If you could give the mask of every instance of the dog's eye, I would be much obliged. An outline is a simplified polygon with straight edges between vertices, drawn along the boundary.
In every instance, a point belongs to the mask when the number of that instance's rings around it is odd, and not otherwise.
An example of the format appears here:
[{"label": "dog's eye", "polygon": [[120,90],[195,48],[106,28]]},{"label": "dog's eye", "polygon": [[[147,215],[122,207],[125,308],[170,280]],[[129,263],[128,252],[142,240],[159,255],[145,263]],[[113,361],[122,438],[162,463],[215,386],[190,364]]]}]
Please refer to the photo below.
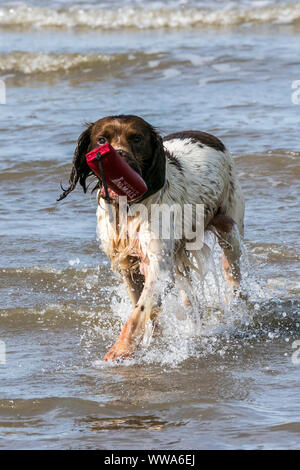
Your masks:
[{"label": "dog's eye", "polygon": [[140,135],[134,135],[132,138],[132,142],[136,144],[141,142],[142,140],[142,136]]},{"label": "dog's eye", "polygon": [[105,137],[101,137],[98,139],[98,143],[101,144],[101,145],[106,143],[106,138]]}]

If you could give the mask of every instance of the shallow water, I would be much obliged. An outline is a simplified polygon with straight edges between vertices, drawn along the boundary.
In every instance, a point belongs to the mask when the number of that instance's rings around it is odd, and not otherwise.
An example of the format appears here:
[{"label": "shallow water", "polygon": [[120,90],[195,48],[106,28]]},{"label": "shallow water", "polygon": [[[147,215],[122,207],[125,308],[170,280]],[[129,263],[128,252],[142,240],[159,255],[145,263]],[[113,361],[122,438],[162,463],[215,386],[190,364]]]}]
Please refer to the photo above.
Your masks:
[{"label": "shallow water", "polygon": [[[6,105],[1,104],[0,217],[0,340],[6,343],[6,364],[0,365],[0,448],[78,448],[133,449],[138,436],[139,448],[166,449],[244,449],[299,448],[300,423],[299,366],[292,361],[293,342],[300,339],[299,197],[299,105],[292,103],[292,83],[299,78],[300,2],[269,1],[217,2],[206,3],[189,1],[150,2],[126,0],[121,11],[116,2],[55,1],[43,9],[38,1],[0,3],[0,77],[6,84]],[[121,112],[139,114],[166,134],[179,129],[198,129],[213,133],[222,139],[233,154],[246,199],[246,212],[243,269],[248,300],[233,301],[229,308],[224,303],[224,284],[217,250],[214,262],[221,296],[210,273],[203,285],[195,278],[198,306],[197,315],[190,316],[179,307],[175,295],[167,299],[160,320],[161,335],[154,335],[149,346],[140,349],[133,360],[120,364],[106,364],[100,360],[114,341],[130,311],[130,305],[96,240],[96,198],[82,195],[79,188],[62,203],[56,203],[60,181],[66,182],[76,141],[84,122]]]}]

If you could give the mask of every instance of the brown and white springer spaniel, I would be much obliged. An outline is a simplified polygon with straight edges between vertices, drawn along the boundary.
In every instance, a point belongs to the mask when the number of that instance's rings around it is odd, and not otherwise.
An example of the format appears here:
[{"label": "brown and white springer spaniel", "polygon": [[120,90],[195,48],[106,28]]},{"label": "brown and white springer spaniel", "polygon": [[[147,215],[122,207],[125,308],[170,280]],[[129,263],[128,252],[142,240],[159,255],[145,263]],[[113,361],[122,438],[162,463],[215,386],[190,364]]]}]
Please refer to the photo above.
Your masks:
[{"label": "brown and white springer spaniel", "polygon": [[[87,192],[86,180],[92,173],[86,162],[86,153],[106,143],[111,144],[126,160],[129,165],[142,176],[149,190],[138,204],[143,204],[149,216],[152,204],[172,206],[177,203],[181,206],[202,204],[204,208],[204,230],[212,230],[216,235],[223,252],[223,265],[225,272],[225,277],[233,291],[238,291],[240,280],[240,257],[241,253],[240,238],[243,234],[244,200],[234,169],[234,164],[229,152],[218,138],[200,131],[182,131],[167,136],[162,139],[155,128],[138,116],[128,115],[117,115],[103,118],[89,125],[79,137],[73,160],[73,165],[69,181],[69,187],[61,193],[60,200],[67,196],[75,187],[78,181]],[[110,202],[115,209],[116,226],[112,227],[108,209],[108,202],[103,198],[104,194],[99,181],[97,218],[98,228],[104,251],[111,261],[111,267],[121,275],[128,288],[128,292],[133,304],[133,311],[116,342],[104,357],[105,361],[129,357],[142,339],[149,322],[154,323],[160,309],[162,293],[166,286],[173,285],[175,279],[180,277],[189,282],[191,269],[201,273],[199,258],[199,250],[187,249],[186,238],[177,239],[170,237],[166,239],[154,237],[148,218],[142,217],[139,212],[128,212],[126,236],[122,236],[122,220],[118,218],[118,207],[116,198]],[[186,293],[182,292],[182,298],[185,305],[189,304],[189,299]]]}]

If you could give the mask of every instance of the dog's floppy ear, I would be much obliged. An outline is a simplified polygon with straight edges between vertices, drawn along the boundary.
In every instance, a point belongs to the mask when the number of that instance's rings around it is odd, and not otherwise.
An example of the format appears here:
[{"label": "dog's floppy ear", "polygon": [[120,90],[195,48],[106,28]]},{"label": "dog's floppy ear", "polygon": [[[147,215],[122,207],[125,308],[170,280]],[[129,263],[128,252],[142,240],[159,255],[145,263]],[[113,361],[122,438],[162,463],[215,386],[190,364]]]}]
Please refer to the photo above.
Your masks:
[{"label": "dog's floppy ear", "polygon": [[91,131],[92,129],[93,123],[87,124],[88,126],[86,130],[82,132],[78,139],[77,145],[74,154],[72,164],[72,168],[69,179],[69,186],[66,190],[61,186],[63,192],[57,200],[59,201],[65,198],[76,186],[78,179],[85,193],[87,191],[86,184],[86,180],[88,176],[92,173],[90,169],[87,164],[85,155],[89,151]]},{"label": "dog's floppy ear", "polygon": [[152,134],[152,147],[153,151],[151,160],[148,167],[145,172],[143,176],[148,188],[148,190],[145,196],[147,197],[153,194],[158,191],[164,186],[165,182],[165,175],[166,159],[162,139],[156,131],[157,130],[153,129]]}]

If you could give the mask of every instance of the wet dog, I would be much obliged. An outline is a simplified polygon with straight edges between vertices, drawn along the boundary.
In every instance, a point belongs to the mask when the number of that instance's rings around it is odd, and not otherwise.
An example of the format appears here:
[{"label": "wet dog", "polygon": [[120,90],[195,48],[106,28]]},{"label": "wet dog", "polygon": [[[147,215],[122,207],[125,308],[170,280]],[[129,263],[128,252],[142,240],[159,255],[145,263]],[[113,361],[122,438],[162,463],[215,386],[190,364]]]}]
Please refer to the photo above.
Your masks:
[{"label": "wet dog", "polygon": [[[162,138],[155,128],[138,116],[126,115],[104,117],[89,125],[80,136],[75,150],[68,188],[64,190],[59,199],[63,199],[80,183],[84,191],[87,191],[86,180],[92,173],[86,162],[86,153],[104,144],[108,143],[116,149],[133,169],[141,175],[147,185],[147,193],[136,203],[132,203],[126,222],[126,236],[122,236],[123,230],[121,218],[118,213],[117,196],[106,202],[100,180],[98,185],[98,205],[97,214],[98,228],[104,251],[111,261],[112,268],[120,274],[126,284],[133,306],[133,311],[114,346],[105,355],[105,361],[129,357],[142,339],[148,322],[155,322],[160,310],[161,300],[164,291],[174,285],[176,278],[183,278],[186,282],[190,282],[190,273],[193,269],[201,274],[199,254],[202,248],[187,244],[187,237],[155,237],[149,219],[152,206],[165,207],[190,205],[195,208],[199,204],[203,209],[203,229],[213,231],[216,235],[223,252],[223,264],[226,279],[234,292],[238,290],[241,278],[240,269],[240,257],[241,253],[240,238],[243,234],[244,200],[235,172],[234,164],[229,152],[218,138],[204,132],[196,131],[184,131],[175,133]],[[107,204],[114,206],[116,223],[113,230]],[[196,210],[190,212],[191,226],[196,230]],[[182,225],[182,219],[173,218],[174,231]],[[133,208],[136,204],[144,204],[143,216]],[[187,305],[190,301],[186,292],[182,291],[183,302]]]}]

